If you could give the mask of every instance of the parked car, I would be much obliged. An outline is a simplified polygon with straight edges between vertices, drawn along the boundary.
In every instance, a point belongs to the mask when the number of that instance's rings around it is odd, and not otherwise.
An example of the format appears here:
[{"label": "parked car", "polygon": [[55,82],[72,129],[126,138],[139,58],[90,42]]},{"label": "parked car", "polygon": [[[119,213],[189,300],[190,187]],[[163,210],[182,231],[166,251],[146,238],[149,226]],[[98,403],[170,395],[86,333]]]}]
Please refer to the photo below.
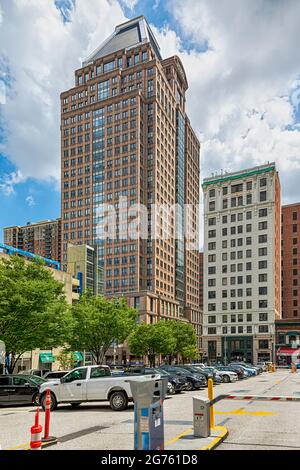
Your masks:
[{"label": "parked car", "polygon": [[13,405],[29,404],[38,405],[39,401],[40,386],[47,381],[37,376],[13,375],[0,375],[0,405],[10,406]]},{"label": "parked car", "polygon": [[226,373],[228,371],[236,374],[238,378],[238,380],[240,380],[246,377],[243,369],[238,367],[239,366],[235,367],[220,365],[216,365],[215,367],[220,373],[222,372]]},{"label": "parked car", "polygon": [[65,376],[69,371],[49,371],[51,372],[47,372],[42,378],[48,381],[55,379],[59,379]]},{"label": "parked car", "polygon": [[231,363],[230,366],[234,366],[235,365],[244,369],[244,370],[248,375],[249,376],[254,376],[258,375],[258,374],[257,370],[252,368],[245,365],[233,363]]},{"label": "parked car", "polygon": [[214,367],[204,367],[203,370],[213,374],[213,380],[214,384],[219,384],[223,382],[222,376],[219,373]]},{"label": "parked car", "polygon": [[263,373],[263,369],[262,367],[257,365],[258,366],[254,366],[254,365],[250,363],[246,363],[240,362],[242,363],[237,363],[251,369],[254,369],[257,373],[256,375]]},{"label": "parked car", "polygon": [[189,391],[195,390],[205,386],[206,380],[200,374],[196,374],[188,370],[181,367],[175,366],[171,366],[163,365],[159,368],[165,370],[168,372],[185,378],[186,384],[186,390]]},{"label": "parked car", "polygon": [[42,377],[48,372],[49,372],[49,370],[35,369],[31,369],[29,370],[21,371],[17,374],[20,375],[26,375],[28,376],[33,375],[37,376]]},{"label": "parked car", "polygon": [[217,366],[213,368],[211,366],[210,369],[213,369],[220,377],[224,383],[234,382],[238,381],[238,376],[236,372],[230,371],[228,369],[226,370],[222,370],[217,367]]},{"label": "parked car", "polygon": [[258,367],[264,372],[266,372],[268,369],[267,363],[265,362],[259,362],[257,363],[257,367]]},{"label": "parked car", "polygon": [[186,389],[188,385],[185,377],[182,377],[162,369],[156,368],[157,369],[145,368],[145,374],[149,375],[150,373],[154,374],[152,373],[160,374],[161,377],[167,377],[169,382],[172,386],[174,390],[174,394],[178,394],[185,390],[187,390]]},{"label": "parked car", "polygon": [[[120,376],[112,375],[110,368],[104,365],[100,366],[89,366],[77,368],[71,371],[59,380],[55,380],[42,384],[40,390],[40,403],[45,410],[46,390],[49,388],[51,392],[51,410],[55,410],[60,403],[70,403],[74,408],[79,406],[83,402],[109,401],[111,409],[115,411],[121,411],[127,408],[128,402],[132,400],[132,395],[130,385],[128,381],[129,377],[124,375]],[[158,374],[156,377],[161,378]]]}]

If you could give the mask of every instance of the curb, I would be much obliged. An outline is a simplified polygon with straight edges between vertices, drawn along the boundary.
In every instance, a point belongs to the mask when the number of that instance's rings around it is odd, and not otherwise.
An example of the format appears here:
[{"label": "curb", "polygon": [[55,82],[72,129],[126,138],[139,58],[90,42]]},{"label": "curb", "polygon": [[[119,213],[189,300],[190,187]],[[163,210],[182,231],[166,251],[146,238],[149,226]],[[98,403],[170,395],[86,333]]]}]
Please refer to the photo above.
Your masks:
[{"label": "curb", "polygon": [[[6,449],[9,451],[16,451],[21,450],[30,451],[30,443],[28,443],[18,446],[14,447],[16,448]],[[58,440],[56,437],[56,439],[50,442],[42,442],[42,449],[50,447],[58,444]]]},{"label": "curb", "polygon": [[228,429],[224,426],[217,426],[212,429],[214,430],[220,430],[221,432],[219,436],[215,438],[213,442],[210,444],[198,450],[205,451],[210,451],[214,450],[228,437],[229,433]]}]

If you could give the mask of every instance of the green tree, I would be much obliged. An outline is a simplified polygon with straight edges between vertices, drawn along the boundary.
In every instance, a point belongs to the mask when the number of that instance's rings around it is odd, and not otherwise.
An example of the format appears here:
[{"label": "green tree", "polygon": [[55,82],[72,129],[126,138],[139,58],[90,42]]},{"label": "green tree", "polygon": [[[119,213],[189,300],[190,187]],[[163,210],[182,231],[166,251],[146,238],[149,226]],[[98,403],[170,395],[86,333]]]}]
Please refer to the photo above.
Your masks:
[{"label": "green tree", "polygon": [[175,342],[174,348],[171,353],[169,357],[170,364],[175,355],[181,354],[183,359],[195,359],[198,353],[197,346],[197,337],[194,328],[190,323],[186,323],[181,321],[171,321],[167,323]]},{"label": "green tree", "polygon": [[47,269],[41,262],[26,262],[23,258],[12,256],[12,257],[0,259],[0,338],[6,343],[6,354],[10,359],[9,373],[13,372],[17,361],[24,353],[38,348],[43,349],[49,349],[63,345],[67,336],[69,317],[64,292],[64,285],[53,277],[51,270]]},{"label": "green tree", "polygon": [[155,360],[157,355],[169,355],[174,350],[175,344],[175,340],[169,327],[167,322],[161,321],[155,324],[149,324],[141,323],[129,337],[129,345],[131,353],[132,353],[138,356],[147,356],[151,367],[155,367]]},{"label": "green tree", "polygon": [[109,300],[102,296],[93,296],[87,293],[80,298],[79,302],[72,306],[72,333],[68,342],[72,349],[81,351],[84,350],[91,352],[97,364],[103,363],[107,350],[111,347],[114,342],[123,343],[129,335],[134,329],[136,324],[137,314],[135,309],[128,307],[127,303],[125,299],[115,299]]},{"label": "green tree", "polygon": [[77,361],[76,360],[73,353],[67,349],[62,349],[58,355],[57,354],[56,359],[59,363],[62,370],[66,370],[73,369],[75,366]]}]

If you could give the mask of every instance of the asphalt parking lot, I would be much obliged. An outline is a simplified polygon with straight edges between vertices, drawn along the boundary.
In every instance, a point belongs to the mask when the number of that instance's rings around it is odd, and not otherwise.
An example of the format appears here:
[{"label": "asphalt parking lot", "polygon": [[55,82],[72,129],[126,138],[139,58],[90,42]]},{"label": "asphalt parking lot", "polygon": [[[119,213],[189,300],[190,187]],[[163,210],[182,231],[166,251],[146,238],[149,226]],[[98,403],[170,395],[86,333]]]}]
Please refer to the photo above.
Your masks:
[{"label": "asphalt parking lot", "polygon": [[[223,450],[244,449],[284,449],[298,449],[300,445],[300,402],[256,401],[250,400],[222,400],[215,405],[215,425],[224,425],[228,428],[229,436],[219,448]],[[123,412],[113,412],[107,403],[87,403],[74,410],[68,405],[61,405],[51,416],[51,435],[58,437],[58,444],[48,449],[65,450],[69,449],[88,450],[133,450],[133,403]],[[291,396],[300,398],[300,373],[292,374],[287,369],[272,373],[266,373],[234,383],[222,384],[215,387],[215,396],[222,394]],[[0,444],[3,450],[10,449],[22,450],[30,438],[30,428],[33,424],[35,411],[34,407],[18,406],[13,408],[0,408]],[[164,407],[165,423],[165,442],[168,449],[172,450],[172,443],[178,436],[192,427],[192,397],[198,395],[207,397],[207,388],[199,391],[185,392],[166,399]],[[44,413],[41,413],[41,421],[44,422]]]}]

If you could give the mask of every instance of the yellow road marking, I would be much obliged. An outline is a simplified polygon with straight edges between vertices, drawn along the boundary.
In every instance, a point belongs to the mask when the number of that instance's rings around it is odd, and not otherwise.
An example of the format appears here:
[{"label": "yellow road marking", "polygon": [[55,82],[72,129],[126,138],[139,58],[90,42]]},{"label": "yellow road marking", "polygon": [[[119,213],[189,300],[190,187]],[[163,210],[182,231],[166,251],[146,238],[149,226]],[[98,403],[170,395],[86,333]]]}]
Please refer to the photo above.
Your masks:
[{"label": "yellow road marking", "polygon": [[236,409],[238,410],[226,411],[217,411],[214,413],[224,415],[230,415],[230,414],[235,415],[239,415],[258,416],[262,417],[267,416],[275,416],[278,414],[277,413],[265,411],[248,411],[240,409]]},{"label": "yellow road marking", "polygon": [[220,430],[221,432],[221,434],[213,440],[210,444],[199,449],[200,450],[202,451],[207,450],[212,450],[220,441],[220,443],[227,437],[228,433],[228,431],[226,427],[224,426],[216,426],[212,429],[215,430]]},{"label": "yellow road marking", "polygon": [[188,434],[194,430],[191,428],[190,428],[174,438],[174,439],[171,440],[166,443],[165,442],[165,446],[171,445],[172,444],[176,442],[182,437]]},{"label": "yellow road marking", "polygon": [[276,380],[275,384],[279,384],[283,381],[281,380],[277,381]]},{"label": "yellow road marking", "polygon": [[28,450],[30,447],[30,443],[24,443],[26,444],[22,444],[18,446],[8,449],[9,450],[17,450],[21,449]]}]

